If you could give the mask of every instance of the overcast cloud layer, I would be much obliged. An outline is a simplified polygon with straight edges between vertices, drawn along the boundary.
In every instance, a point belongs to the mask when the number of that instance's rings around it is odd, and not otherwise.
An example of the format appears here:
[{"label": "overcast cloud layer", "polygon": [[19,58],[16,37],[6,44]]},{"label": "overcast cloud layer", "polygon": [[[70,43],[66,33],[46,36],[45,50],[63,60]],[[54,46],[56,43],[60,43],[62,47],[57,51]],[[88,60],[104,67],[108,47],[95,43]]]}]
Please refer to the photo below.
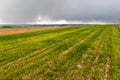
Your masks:
[{"label": "overcast cloud layer", "polygon": [[92,22],[113,23],[117,23],[119,22],[120,14],[120,0],[0,0],[0,23],[39,23],[68,23],[66,22],[73,23],[88,23]]}]

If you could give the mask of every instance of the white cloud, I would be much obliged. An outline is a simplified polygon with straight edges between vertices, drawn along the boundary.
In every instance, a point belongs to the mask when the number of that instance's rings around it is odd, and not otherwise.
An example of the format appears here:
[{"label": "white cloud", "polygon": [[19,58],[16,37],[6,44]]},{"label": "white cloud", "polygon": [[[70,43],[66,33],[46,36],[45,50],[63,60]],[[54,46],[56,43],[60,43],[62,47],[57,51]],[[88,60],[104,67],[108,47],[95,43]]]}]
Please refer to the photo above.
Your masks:
[{"label": "white cloud", "polygon": [[26,24],[67,24],[69,23],[65,20],[52,20],[51,18],[47,17],[43,17],[39,16],[35,22],[30,22]]},{"label": "white cloud", "polygon": [[70,21],[62,19],[60,20],[53,20],[49,17],[43,17],[39,16],[35,22],[30,22],[26,24],[110,24],[105,22],[99,21],[87,21],[89,22],[83,21]]}]

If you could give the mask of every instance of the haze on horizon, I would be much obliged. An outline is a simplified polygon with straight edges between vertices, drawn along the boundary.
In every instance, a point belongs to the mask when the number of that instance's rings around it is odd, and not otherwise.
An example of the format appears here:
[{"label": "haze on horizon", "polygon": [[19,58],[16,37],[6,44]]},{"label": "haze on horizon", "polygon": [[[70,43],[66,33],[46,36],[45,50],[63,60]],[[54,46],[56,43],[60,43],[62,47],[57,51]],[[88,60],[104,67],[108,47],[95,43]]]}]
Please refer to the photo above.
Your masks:
[{"label": "haze on horizon", "polygon": [[82,24],[87,23],[117,23],[119,22],[120,14],[120,4],[119,6],[120,0],[0,0],[0,24],[61,24],[74,23],[78,23]]}]

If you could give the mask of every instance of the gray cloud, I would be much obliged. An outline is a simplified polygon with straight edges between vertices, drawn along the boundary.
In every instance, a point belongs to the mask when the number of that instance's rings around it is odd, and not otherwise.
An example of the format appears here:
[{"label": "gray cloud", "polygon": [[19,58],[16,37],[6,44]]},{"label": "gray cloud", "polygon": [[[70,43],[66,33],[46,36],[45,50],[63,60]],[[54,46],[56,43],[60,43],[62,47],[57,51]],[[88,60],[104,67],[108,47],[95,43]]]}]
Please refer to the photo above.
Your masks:
[{"label": "gray cloud", "polygon": [[[11,23],[26,23],[33,22],[31,23],[38,21],[38,17],[47,18],[47,17],[54,21],[64,20],[72,22],[73,21],[80,21],[85,22],[98,21],[103,22],[114,23],[118,22],[118,21],[120,17],[120,4],[119,6],[120,0],[0,0],[0,20],[2,20],[2,22]],[[42,20],[43,19],[39,20],[42,21]]]}]

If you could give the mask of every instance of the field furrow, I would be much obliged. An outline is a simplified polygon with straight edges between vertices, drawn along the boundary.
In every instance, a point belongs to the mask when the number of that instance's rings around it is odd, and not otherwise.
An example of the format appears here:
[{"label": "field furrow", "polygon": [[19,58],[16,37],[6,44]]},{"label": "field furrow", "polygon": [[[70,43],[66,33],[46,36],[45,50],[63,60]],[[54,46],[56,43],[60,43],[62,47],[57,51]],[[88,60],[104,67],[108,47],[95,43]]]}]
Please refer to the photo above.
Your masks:
[{"label": "field furrow", "polygon": [[[53,80],[119,80],[120,78],[120,42],[120,34],[119,30],[116,29],[120,28],[118,26],[110,25],[94,25],[90,26],[76,26],[72,27],[60,28],[41,31],[31,32],[19,34],[1,35],[0,38],[0,80]],[[1,29],[3,32],[4,30]]]}]

